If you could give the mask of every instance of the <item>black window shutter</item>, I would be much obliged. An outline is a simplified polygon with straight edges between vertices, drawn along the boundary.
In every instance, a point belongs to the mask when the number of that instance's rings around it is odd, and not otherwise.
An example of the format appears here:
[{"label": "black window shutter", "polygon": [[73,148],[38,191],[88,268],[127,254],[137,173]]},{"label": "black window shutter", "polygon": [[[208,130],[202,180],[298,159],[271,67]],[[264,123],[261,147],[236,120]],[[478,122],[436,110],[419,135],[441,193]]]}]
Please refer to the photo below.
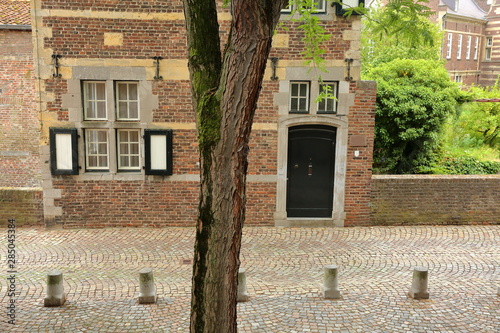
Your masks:
[{"label": "black window shutter", "polygon": [[144,131],[145,153],[145,173],[148,175],[172,175],[172,169],[173,165],[172,156],[172,139],[173,135],[172,130],[159,130],[147,129]]},{"label": "black window shutter", "polygon": [[[49,128],[50,152],[50,159],[51,173],[54,175],[76,175],[79,173],[78,160],[78,137],[76,128]],[[57,147],[57,142],[64,143],[64,147]],[[62,156],[61,154],[66,154],[66,156]],[[66,149],[66,152],[62,151]]]}]

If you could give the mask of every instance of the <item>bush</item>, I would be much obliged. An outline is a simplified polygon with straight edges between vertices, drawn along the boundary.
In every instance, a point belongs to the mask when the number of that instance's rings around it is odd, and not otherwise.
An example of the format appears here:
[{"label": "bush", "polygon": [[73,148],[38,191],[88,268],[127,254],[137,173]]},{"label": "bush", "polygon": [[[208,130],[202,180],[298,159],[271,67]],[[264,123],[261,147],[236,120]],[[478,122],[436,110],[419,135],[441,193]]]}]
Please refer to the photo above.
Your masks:
[{"label": "bush", "polygon": [[454,112],[457,102],[464,100],[464,94],[450,79],[442,63],[437,61],[425,60],[396,59],[372,69],[366,74],[367,78],[377,81],[377,98],[375,127],[374,172],[403,174],[415,172],[417,167],[429,165],[438,158],[441,129],[447,117]]},{"label": "bush", "polygon": [[417,173],[434,174],[464,175],[487,174],[495,174],[500,173],[500,162],[492,161],[481,161],[473,157],[467,156],[460,156],[458,157],[445,157],[437,164],[431,167],[424,167],[418,168]]}]

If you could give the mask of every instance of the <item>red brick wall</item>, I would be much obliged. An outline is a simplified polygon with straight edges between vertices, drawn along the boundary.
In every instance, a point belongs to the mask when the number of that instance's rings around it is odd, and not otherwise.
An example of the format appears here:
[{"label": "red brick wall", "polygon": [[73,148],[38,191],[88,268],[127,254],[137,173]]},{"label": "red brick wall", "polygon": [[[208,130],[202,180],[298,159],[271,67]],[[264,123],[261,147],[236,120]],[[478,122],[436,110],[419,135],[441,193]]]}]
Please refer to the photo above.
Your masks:
[{"label": "red brick wall", "polygon": [[[374,82],[360,81],[356,88],[356,83],[351,83],[351,91],[357,89],[354,106],[350,109],[349,124],[349,139],[347,155],[347,166],[345,190],[345,211],[346,215],[345,226],[351,226],[370,225],[370,202],[371,186],[373,151],[374,129],[375,112],[376,86]],[[352,136],[364,136],[366,141],[366,146],[354,146],[352,142]],[[359,151],[359,156],[355,157],[355,151]]]},{"label": "red brick wall", "polygon": [[37,105],[35,101],[35,86],[32,50],[31,31],[9,30],[0,30],[0,186],[21,187],[39,186],[40,182],[39,141],[39,126],[37,110]]},{"label": "red brick wall", "polygon": [[445,224],[500,224],[500,175],[484,176],[447,176],[400,175],[396,176],[374,176],[372,182],[371,206],[372,224],[377,225],[421,225],[426,224],[430,225]]},{"label": "red brick wall", "polygon": [[17,188],[0,188],[0,227],[6,227],[9,219],[16,219],[16,226],[39,226],[43,225],[42,188],[27,188],[21,189]]}]

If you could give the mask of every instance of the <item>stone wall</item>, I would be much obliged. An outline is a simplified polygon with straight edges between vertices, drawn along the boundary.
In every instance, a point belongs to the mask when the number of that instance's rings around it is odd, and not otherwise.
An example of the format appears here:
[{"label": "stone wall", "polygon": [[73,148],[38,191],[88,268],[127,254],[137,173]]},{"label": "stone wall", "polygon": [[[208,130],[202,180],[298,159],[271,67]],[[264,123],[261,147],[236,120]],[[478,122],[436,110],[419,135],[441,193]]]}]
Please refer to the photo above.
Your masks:
[{"label": "stone wall", "polygon": [[16,219],[16,226],[39,226],[43,225],[42,188],[0,188],[0,227],[6,227],[9,219]]},{"label": "stone wall", "polygon": [[401,175],[372,176],[371,208],[372,225],[421,225],[426,224],[430,225],[451,224],[500,224],[500,175],[482,176]]}]

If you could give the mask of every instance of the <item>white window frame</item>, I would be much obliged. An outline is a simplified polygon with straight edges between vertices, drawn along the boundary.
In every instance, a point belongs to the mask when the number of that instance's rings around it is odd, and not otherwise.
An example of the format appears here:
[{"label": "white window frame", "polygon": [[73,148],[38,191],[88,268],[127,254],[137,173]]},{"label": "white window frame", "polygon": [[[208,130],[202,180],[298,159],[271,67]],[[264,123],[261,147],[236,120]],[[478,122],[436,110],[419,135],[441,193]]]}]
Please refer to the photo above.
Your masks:
[{"label": "white window frame", "polygon": [[[140,116],[139,93],[139,86],[138,82],[134,81],[116,81],[114,86],[115,92],[115,101],[116,115],[116,119],[120,121],[138,121]],[[130,86],[135,86],[137,90],[137,99],[130,99]],[[132,103],[136,103],[137,113],[137,117],[130,117],[131,110],[130,112],[130,107]],[[120,99],[120,94],[119,92],[122,85],[126,86],[127,95],[126,99]],[[120,116],[121,112],[120,107],[121,103],[125,103],[127,108],[126,112],[127,116],[123,117]]]},{"label": "white window frame", "polygon": [[[85,164],[86,170],[91,171],[106,171],[110,169],[110,153],[109,134],[107,129],[85,128]],[[90,132],[105,133],[106,137],[106,141],[90,141]],[[91,153],[90,144],[97,144],[97,151]],[[99,149],[101,144],[106,144],[106,152],[102,153]],[[106,165],[102,165],[100,162],[100,157],[106,156]],[[90,160],[91,157],[96,157],[97,165],[91,165]]]},{"label": "white window frame", "polygon": [[493,37],[486,37],[485,50],[485,60],[491,60],[491,56],[493,41]]},{"label": "white window frame", "polygon": [[[108,105],[107,96],[106,81],[83,81],[83,120],[108,120]],[[104,84],[104,99],[98,99],[96,91],[96,84]],[[97,107],[99,103],[104,103],[105,113],[105,117],[98,117],[97,114],[98,114]],[[88,114],[89,110],[88,103],[92,104],[96,114],[96,117],[90,116]],[[89,89],[92,89],[95,96],[95,99],[90,98],[89,93],[90,93]]]},{"label": "white window frame", "polygon": [[447,50],[446,57],[447,59],[451,59],[452,49],[453,34],[452,33],[448,33],[447,40]]},{"label": "white window frame", "polygon": [[470,36],[467,36],[467,40],[466,53],[466,60],[469,60],[470,58],[471,48],[472,40],[472,36],[468,35]]},{"label": "white window frame", "polygon": [[474,56],[474,60],[477,60],[478,58],[479,41],[479,37],[476,37],[475,41]]},{"label": "white window frame", "polygon": [[456,83],[460,83],[464,82],[462,80],[462,78],[463,80],[462,75],[458,74],[455,74],[454,79],[454,80]]},{"label": "white window frame", "polygon": [[[291,81],[290,84],[290,88],[289,109],[289,113],[297,113],[302,114],[309,113],[310,111],[309,99],[310,91],[310,82],[308,81]],[[305,85],[306,87],[306,96],[300,95],[300,87]],[[293,88],[294,84],[298,86],[298,95],[294,96],[292,93]],[[300,103],[301,100],[305,100],[305,103],[306,109],[304,110],[299,109]],[[293,110],[292,107],[292,102],[294,99],[297,100],[297,109]]]},{"label": "white window frame", "polygon": [[[315,0],[313,1],[317,2],[316,7],[316,12],[313,14],[326,14],[327,12],[327,1],[325,0]],[[280,11],[283,14],[289,14],[291,13],[293,9],[293,5],[289,5]]]},{"label": "white window frame", "polygon": [[[330,94],[332,94],[334,98],[327,98],[323,99],[317,103],[317,113],[326,114],[333,114],[337,113],[338,91],[338,85],[339,85],[337,81],[326,81],[322,83],[319,83],[319,92],[321,95],[323,88],[321,88],[325,85],[329,85],[333,87],[332,88]],[[331,102],[333,107],[330,111],[327,107],[329,102]],[[320,107],[320,106],[323,102],[325,104],[325,108],[323,111]]]},{"label": "white window frame", "polygon": [[459,60],[461,59],[462,49],[462,43],[463,35],[461,34],[458,35],[457,52],[457,57],[456,55],[457,60]]},{"label": "white window frame", "polygon": [[[140,171],[141,167],[141,131],[138,129],[121,128],[117,130],[117,136],[116,140],[117,144],[117,166],[119,171]],[[137,133],[137,141],[130,140],[130,133],[132,132]],[[120,134],[123,133],[127,133],[127,141],[122,141]],[[122,165],[122,156],[128,160],[128,165]],[[137,146],[137,153],[132,153],[132,148],[133,144]],[[131,165],[133,157],[137,158],[137,165]],[[127,152],[122,151],[124,144],[127,148]]]}]

